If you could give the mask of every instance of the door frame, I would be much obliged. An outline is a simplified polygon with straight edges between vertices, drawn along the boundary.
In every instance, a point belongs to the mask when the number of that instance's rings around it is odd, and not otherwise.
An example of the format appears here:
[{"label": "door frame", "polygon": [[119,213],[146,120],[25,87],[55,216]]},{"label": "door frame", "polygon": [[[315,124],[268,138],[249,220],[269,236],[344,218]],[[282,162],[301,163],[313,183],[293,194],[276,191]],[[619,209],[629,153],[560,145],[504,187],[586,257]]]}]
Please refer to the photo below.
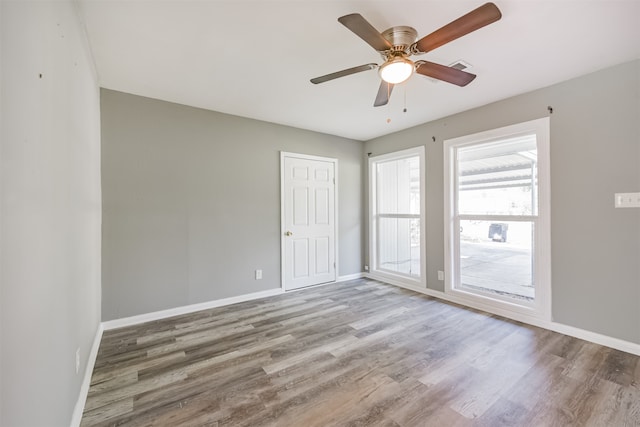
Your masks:
[{"label": "door frame", "polygon": [[334,283],[338,281],[339,261],[338,228],[338,214],[339,210],[338,201],[338,185],[339,181],[338,176],[338,159],[333,158],[282,151],[280,153],[280,200],[281,218],[280,231],[281,261],[281,289],[286,292],[285,282],[285,241],[284,237],[285,227],[285,193],[284,189],[285,171],[285,158],[293,158],[328,162],[333,163],[334,173],[334,243],[335,265],[335,280],[327,283]]}]

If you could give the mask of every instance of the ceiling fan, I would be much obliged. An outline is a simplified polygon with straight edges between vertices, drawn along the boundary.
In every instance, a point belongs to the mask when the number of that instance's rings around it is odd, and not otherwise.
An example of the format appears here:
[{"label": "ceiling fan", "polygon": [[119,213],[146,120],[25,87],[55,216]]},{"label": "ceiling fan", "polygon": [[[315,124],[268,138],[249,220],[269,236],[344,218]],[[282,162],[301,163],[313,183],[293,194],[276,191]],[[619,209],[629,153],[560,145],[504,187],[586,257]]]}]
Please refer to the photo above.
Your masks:
[{"label": "ceiling fan", "polygon": [[494,3],[486,3],[417,41],[417,32],[414,28],[407,26],[398,26],[392,27],[380,33],[363,17],[357,13],[342,16],[337,20],[380,53],[384,61],[382,65],[371,63],[339,71],[311,79],[311,83],[317,84],[353,74],[378,68],[382,80],[373,107],[381,106],[387,104],[394,85],[404,82],[415,72],[419,74],[461,86],[466,86],[477,76],[458,69],[423,60],[413,61],[408,58],[413,55],[424,54],[500,19],[502,14]]}]

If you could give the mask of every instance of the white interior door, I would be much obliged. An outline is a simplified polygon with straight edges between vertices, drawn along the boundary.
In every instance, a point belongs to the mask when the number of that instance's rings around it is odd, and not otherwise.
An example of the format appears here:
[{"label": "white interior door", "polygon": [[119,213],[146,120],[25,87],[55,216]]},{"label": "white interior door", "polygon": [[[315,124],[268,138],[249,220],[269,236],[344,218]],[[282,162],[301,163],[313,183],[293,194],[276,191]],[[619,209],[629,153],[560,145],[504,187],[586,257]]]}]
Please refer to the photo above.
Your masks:
[{"label": "white interior door", "polygon": [[296,157],[296,155],[282,153],[282,196],[283,210],[282,214],[283,284],[285,290],[289,290],[329,282],[336,281],[335,248],[335,173],[336,160],[318,158],[307,156]]}]

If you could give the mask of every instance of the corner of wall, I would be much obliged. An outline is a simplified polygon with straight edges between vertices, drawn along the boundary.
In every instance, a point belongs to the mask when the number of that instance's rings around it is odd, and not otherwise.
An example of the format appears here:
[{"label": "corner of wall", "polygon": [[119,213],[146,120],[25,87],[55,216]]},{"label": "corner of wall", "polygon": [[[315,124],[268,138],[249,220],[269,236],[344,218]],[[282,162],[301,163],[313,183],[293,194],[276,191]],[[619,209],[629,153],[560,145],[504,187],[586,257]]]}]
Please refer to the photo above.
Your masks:
[{"label": "corner of wall", "polygon": [[[0,2],[2,64],[0,110],[1,131],[0,150],[0,318],[0,425],[66,425],[70,420],[84,379],[82,375],[89,367],[96,334],[100,329],[100,244],[101,228],[99,87],[87,40],[72,2]],[[80,362],[75,370],[74,359],[79,348]],[[38,410],[33,411],[33,401],[38,401]],[[9,153],[11,157],[6,159],[1,153]]]},{"label": "corner of wall", "polygon": [[[3,341],[3,303],[5,299],[3,296],[3,268],[2,245],[0,243],[0,425],[4,425],[3,420],[4,393],[2,385],[3,383]],[[3,204],[3,191],[2,193],[3,181],[2,175],[3,169],[3,143],[4,139],[3,130],[3,101],[4,97],[2,96],[4,83],[2,72],[3,67],[0,67],[0,242],[2,242],[3,218],[2,220]],[[3,44],[2,31],[0,31],[0,64],[4,63],[2,56],[3,49],[2,48]],[[0,29],[4,27],[2,23],[3,15],[4,2],[0,2]]]}]

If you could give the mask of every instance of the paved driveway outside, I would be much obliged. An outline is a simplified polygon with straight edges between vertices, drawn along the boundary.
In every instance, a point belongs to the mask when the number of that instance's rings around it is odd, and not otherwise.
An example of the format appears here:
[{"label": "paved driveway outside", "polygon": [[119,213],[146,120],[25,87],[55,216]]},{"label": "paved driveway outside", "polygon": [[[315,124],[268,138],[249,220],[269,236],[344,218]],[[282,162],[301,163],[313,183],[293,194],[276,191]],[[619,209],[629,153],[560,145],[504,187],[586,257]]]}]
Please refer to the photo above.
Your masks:
[{"label": "paved driveway outside", "polygon": [[525,299],[534,299],[534,289],[532,285],[532,259],[530,250],[507,243],[497,242],[469,242],[461,241],[461,280],[464,285],[474,289],[478,289],[512,296]]}]

